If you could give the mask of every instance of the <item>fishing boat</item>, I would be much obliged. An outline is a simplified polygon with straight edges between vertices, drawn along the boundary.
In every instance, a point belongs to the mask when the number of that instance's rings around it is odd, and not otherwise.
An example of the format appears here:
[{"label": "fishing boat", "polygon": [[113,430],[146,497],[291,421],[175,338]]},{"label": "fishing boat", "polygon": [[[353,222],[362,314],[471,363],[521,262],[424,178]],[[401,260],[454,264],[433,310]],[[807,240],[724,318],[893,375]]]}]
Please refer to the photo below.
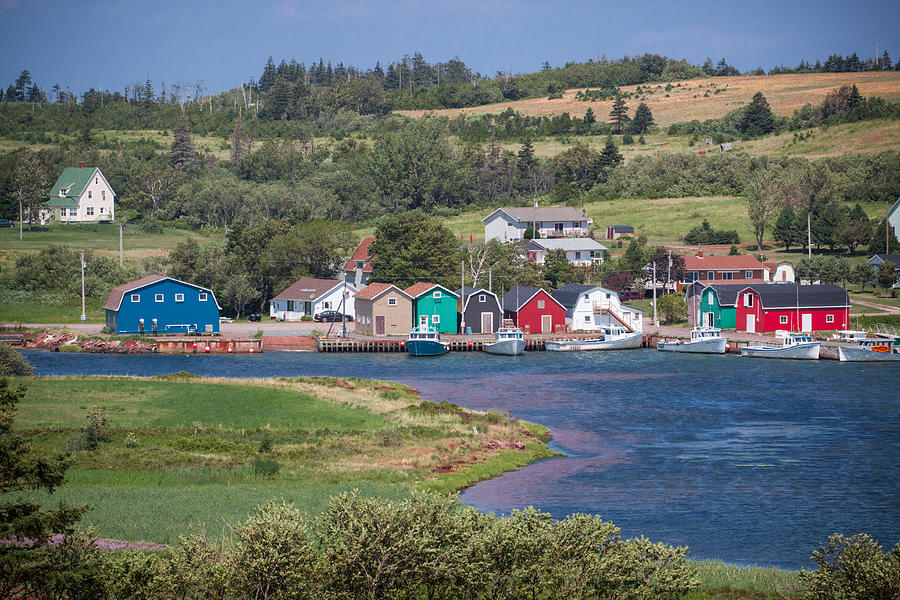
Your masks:
[{"label": "fishing boat", "polygon": [[900,340],[896,339],[874,338],[866,338],[862,339],[858,339],[855,346],[838,346],[839,358],[841,362],[876,362],[900,361]]},{"label": "fishing boat", "polygon": [[721,329],[710,327],[696,327],[691,330],[691,335],[690,340],[662,341],[658,342],[657,349],[662,351],[721,354],[725,353],[728,340],[721,334]]},{"label": "fishing boat", "polygon": [[819,359],[820,343],[814,340],[810,334],[799,332],[789,332],[781,334],[782,344],[758,344],[746,346],[740,350],[742,356],[773,358],[814,360]]},{"label": "fishing boat", "polygon": [[436,356],[444,354],[449,351],[449,343],[441,341],[439,332],[432,328],[425,326],[419,326],[410,331],[405,346],[408,353],[412,356]]},{"label": "fishing boat", "polygon": [[576,351],[599,350],[630,349],[640,347],[642,340],[642,332],[631,332],[622,327],[614,326],[604,326],[599,330],[603,333],[600,337],[582,340],[576,339],[549,341],[544,344],[547,351]]},{"label": "fishing boat", "polygon": [[523,332],[519,327],[501,327],[495,334],[495,342],[484,344],[484,351],[490,354],[509,356],[515,356],[524,354],[526,344]]}]

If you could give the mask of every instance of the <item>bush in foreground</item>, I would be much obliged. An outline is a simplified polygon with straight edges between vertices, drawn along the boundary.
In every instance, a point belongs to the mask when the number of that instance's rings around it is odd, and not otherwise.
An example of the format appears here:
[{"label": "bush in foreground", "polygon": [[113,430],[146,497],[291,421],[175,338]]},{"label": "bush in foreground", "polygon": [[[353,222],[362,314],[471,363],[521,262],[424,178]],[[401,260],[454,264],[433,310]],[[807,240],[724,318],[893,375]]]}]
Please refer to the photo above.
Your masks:
[{"label": "bush in foreground", "polygon": [[0,376],[30,376],[34,375],[34,367],[25,359],[23,355],[5,343],[0,343]]},{"label": "bush in foreground", "polygon": [[815,571],[800,570],[800,580],[803,588],[807,590],[804,597],[810,600],[895,600],[900,598],[900,542],[890,552],[884,553],[881,546],[867,534],[859,534],[848,537],[838,534],[829,537],[827,542],[814,551],[811,557],[819,566]]}]

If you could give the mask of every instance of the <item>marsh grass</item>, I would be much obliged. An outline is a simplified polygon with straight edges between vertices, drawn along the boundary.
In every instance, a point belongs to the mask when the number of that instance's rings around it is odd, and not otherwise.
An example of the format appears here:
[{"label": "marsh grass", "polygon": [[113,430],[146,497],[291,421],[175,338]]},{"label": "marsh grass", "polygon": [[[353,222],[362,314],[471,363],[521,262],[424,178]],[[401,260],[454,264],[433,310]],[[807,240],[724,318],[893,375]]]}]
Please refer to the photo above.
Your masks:
[{"label": "marsh grass", "polygon": [[698,561],[693,564],[698,570],[698,576],[702,583],[701,589],[687,596],[686,600],[714,599],[757,600],[777,599],[782,600],[786,597],[795,597],[793,593],[800,589],[798,572],[766,567],[729,565],[720,561]]},{"label": "marsh grass", "polygon": [[[417,487],[448,493],[556,453],[547,448],[548,429],[497,413],[474,412],[452,404],[422,401],[415,390],[402,385],[355,379],[305,378],[239,379],[197,377],[187,372],[157,377],[69,377],[21,379],[29,388],[15,423],[42,454],[75,449],[67,483],[52,497],[34,494],[42,502],[52,506],[57,496],[94,507],[84,523],[96,525],[99,536],[167,543],[199,523],[236,523],[261,502],[282,497],[311,512],[319,511],[329,497],[355,487],[383,497],[402,497]],[[90,450],[73,444],[91,410],[102,408],[110,423],[110,436]],[[502,449],[518,445],[525,450],[492,450],[487,442],[499,442]],[[264,458],[270,465],[260,463],[260,446],[268,448]]]}]

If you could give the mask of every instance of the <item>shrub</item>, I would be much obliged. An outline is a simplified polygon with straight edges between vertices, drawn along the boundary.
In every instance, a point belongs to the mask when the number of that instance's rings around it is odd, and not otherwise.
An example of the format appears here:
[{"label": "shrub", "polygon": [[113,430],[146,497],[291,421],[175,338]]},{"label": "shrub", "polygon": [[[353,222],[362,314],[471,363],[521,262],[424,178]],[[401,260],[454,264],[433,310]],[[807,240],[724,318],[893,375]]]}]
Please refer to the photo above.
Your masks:
[{"label": "shrub", "polygon": [[258,452],[261,454],[266,454],[271,453],[273,448],[273,444],[271,436],[269,433],[265,433],[260,441]]},{"label": "shrub", "polygon": [[799,575],[801,583],[807,590],[805,597],[811,600],[896,600],[900,595],[900,542],[888,553],[883,553],[880,545],[867,534],[861,533],[850,537],[834,534],[812,554],[811,559],[819,565],[816,571],[801,570]]},{"label": "shrub", "polygon": [[275,459],[264,458],[260,456],[256,456],[251,463],[251,468],[254,473],[263,477],[272,478],[280,471],[280,465]]},{"label": "shrub", "polygon": [[23,355],[11,347],[4,343],[0,343],[0,376],[34,376],[34,367],[25,359]]},{"label": "shrub", "polygon": [[62,345],[57,349],[61,352],[74,353],[79,353],[83,351],[81,347],[75,344],[64,344],[66,345]]},{"label": "shrub", "polygon": [[304,315],[301,317],[301,321],[305,322],[309,322],[314,320],[313,317],[312,317],[308,315]]}]

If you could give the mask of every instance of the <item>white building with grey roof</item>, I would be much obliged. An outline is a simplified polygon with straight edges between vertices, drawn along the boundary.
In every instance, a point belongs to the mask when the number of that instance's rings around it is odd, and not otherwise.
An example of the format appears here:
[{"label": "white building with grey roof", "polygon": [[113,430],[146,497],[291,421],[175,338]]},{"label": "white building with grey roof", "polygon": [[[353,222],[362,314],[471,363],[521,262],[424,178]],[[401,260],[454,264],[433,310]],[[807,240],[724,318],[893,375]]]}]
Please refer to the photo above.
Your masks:
[{"label": "white building with grey roof", "polygon": [[549,239],[537,239],[528,241],[523,245],[528,252],[529,257],[539,264],[543,264],[547,253],[551,250],[558,249],[564,250],[570,263],[576,266],[589,266],[593,264],[599,264],[604,261],[607,248],[590,238],[553,238]]},{"label": "white building with grey roof", "polygon": [[485,242],[495,239],[505,243],[524,239],[525,230],[534,226],[540,238],[585,237],[589,235],[593,220],[587,217],[585,211],[574,207],[561,206],[557,207],[510,207],[498,208],[482,220],[485,228]]}]

